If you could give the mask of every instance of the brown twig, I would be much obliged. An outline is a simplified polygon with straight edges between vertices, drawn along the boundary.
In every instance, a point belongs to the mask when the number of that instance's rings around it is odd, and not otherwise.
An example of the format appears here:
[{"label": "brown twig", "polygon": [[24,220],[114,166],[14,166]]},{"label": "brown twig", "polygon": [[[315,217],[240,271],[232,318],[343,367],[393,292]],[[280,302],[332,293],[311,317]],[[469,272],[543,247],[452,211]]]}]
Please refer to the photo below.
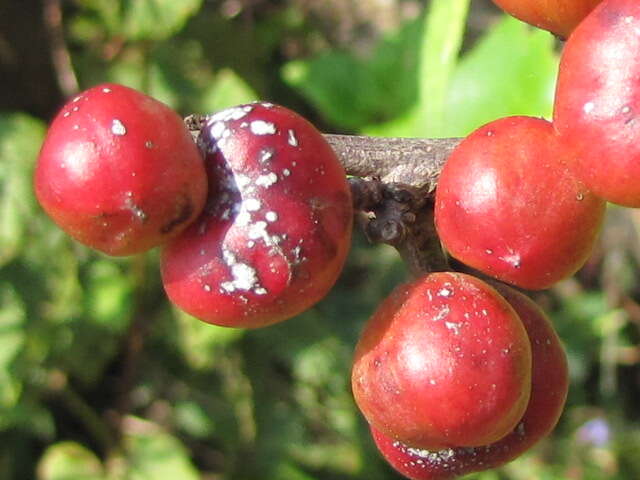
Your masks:
[{"label": "brown twig", "polygon": [[407,185],[423,193],[429,193],[434,192],[438,176],[447,158],[461,140],[457,138],[440,138],[428,139],[406,138],[384,138],[360,136],[326,134],[325,137],[338,156],[348,175],[360,177],[375,177],[386,183],[397,183]]},{"label": "brown twig", "polygon": [[75,95],[79,90],[79,84],[74,70],[64,34],[62,9],[60,0],[44,0],[43,6],[44,20],[45,27],[49,38],[51,49],[51,56],[54,69],[58,84],[63,94],[67,97]]}]

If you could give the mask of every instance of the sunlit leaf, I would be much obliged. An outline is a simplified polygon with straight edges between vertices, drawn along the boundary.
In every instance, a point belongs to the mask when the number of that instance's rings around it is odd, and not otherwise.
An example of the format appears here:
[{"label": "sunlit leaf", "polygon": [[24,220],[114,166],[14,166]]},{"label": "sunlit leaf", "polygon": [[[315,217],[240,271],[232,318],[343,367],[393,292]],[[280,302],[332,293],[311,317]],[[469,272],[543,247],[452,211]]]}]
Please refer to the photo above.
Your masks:
[{"label": "sunlit leaf", "polygon": [[503,20],[494,26],[460,62],[453,76],[448,92],[442,136],[465,136],[476,128],[492,120],[509,115],[525,115],[549,117],[552,110],[554,91],[558,65],[558,56],[554,49],[554,38],[546,32],[530,28],[515,19],[505,16]]},{"label": "sunlit leaf", "polygon": [[97,12],[112,35],[123,36],[131,40],[157,40],[166,38],[182,29],[187,20],[200,9],[203,0],[85,0],[83,3]]},{"label": "sunlit leaf", "polygon": [[151,423],[135,419],[127,419],[134,426],[125,438],[126,450],[127,478],[131,480],[200,480],[200,476],[191,462],[187,449],[174,437],[164,432]]},{"label": "sunlit leaf", "polygon": [[38,480],[105,480],[106,478],[102,465],[96,455],[85,447],[75,442],[60,442],[49,446],[41,458],[37,468],[38,476]]},{"label": "sunlit leaf", "polygon": [[239,76],[233,71],[229,69],[222,69],[216,76],[216,80],[212,87],[207,91],[203,100],[203,105],[206,112],[212,112],[257,100],[259,100],[258,94]]}]

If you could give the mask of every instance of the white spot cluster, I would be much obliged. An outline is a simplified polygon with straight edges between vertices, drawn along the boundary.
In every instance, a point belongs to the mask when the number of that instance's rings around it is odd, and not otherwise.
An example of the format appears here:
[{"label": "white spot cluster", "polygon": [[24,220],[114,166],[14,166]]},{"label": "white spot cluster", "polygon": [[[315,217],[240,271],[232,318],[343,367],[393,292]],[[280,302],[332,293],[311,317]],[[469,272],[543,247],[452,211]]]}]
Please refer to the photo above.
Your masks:
[{"label": "white spot cluster", "polygon": [[459,323],[453,322],[449,322],[445,321],[445,327],[453,332],[456,336],[460,334],[460,330],[461,326]]},{"label": "white spot cluster", "polygon": [[[224,148],[226,140],[241,132],[259,137],[278,135],[273,139],[255,140],[259,143],[250,169],[234,171],[233,162],[227,165],[222,157],[213,160],[220,179],[220,193],[206,208],[210,217],[233,221],[234,228],[239,228],[238,234],[244,237],[242,248],[254,248],[262,243],[267,250],[267,254],[274,257],[279,256],[291,267],[304,261],[302,239],[293,247],[284,248],[283,241],[287,239],[287,234],[274,234],[269,231],[281,220],[281,215],[273,202],[266,201],[270,195],[264,195],[264,190],[271,188],[290,175],[297,162],[292,161],[280,171],[274,170],[278,148],[299,147],[299,138],[294,130],[283,128],[269,118],[259,116],[259,107],[272,108],[274,104],[257,103],[228,109],[207,117],[204,135],[199,138],[199,146],[203,152],[212,154]],[[261,283],[257,269],[243,261],[242,252],[223,248],[222,260],[229,270],[229,277],[218,285],[220,293],[251,292],[257,295],[267,295],[267,290]],[[278,262],[272,262],[270,269],[275,274]],[[200,232],[205,233],[207,228],[203,222]]]},{"label": "white spot cluster", "polygon": [[261,175],[256,178],[256,185],[268,188],[274,184],[278,181],[278,176],[273,172],[269,172],[271,173]]},{"label": "white spot cluster", "polygon": [[229,108],[216,113],[212,115],[207,118],[207,125],[210,125],[214,123],[221,122],[236,121],[241,119],[253,111],[253,106],[248,105],[242,106]]},{"label": "white spot cluster", "polygon": [[223,250],[223,260],[230,269],[232,280],[223,282],[220,285],[221,289],[226,292],[231,293],[237,290],[246,291],[255,290],[259,289],[264,290],[264,288],[260,285],[256,270],[252,267],[244,263],[238,262],[236,256],[227,250]]},{"label": "white spot cluster", "polygon": [[438,309],[438,313],[431,319],[435,322],[442,320],[448,316],[450,312],[450,308],[446,305]]}]

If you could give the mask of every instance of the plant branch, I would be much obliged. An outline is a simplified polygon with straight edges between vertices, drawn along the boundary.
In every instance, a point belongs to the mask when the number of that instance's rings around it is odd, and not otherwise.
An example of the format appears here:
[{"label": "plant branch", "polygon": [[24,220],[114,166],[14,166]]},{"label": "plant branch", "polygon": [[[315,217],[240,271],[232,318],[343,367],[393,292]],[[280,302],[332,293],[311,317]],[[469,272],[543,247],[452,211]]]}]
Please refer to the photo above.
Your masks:
[{"label": "plant branch", "polygon": [[399,183],[408,185],[424,193],[434,192],[438,176],[447,158],[461,140],[457,138],[440,138],[428,139],[406,138],[385,138],[326,134],[325,137],[338,156],[348,175],[377,178],[386,183]]},{"label": "plant branch", "polygon": [[43,5],[44,17],[44,22],[50,43],[51,51],[51,57],[59,87],[66,97],[74,96],[79,90],[79,86],[65,39],[63,25],[63,17],[62,13],[61,0],[45,0]]}]

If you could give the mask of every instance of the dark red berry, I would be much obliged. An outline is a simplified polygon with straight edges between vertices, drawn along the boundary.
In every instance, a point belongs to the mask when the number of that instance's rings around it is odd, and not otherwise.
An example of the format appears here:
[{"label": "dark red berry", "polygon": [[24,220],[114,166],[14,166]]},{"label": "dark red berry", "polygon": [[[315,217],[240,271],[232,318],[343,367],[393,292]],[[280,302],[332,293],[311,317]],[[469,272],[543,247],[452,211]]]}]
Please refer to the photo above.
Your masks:
[{"label": "dark red berry", "polygon": [[232,108],[209,117],[198,140],[206,159],[210,192],[205,212],[199,220],[165,249],[162,259],[162,272],[165,288],[171,300],[185,311],[207,322],[233,327],[259,327],[289,318],[307,309],[326,295],[341,271],[349,248],[353,213],[349,188],[344,171],[335,154],[322,135],[306,120],[286,108],[266,103],[256,103]]},{"label": "dark red berry", "polygon": [[207,182],[202,158],[191,136],[180,117],[166,105],[133,89],[113,84],[103,84],[85,91],[66,104],[53,121],[41,150],[35,175],[35,192],[42,207],[59,226],[78,241],[111,255],[128,255],[145,251],[174,237],[199,215],[206,197]]}]

